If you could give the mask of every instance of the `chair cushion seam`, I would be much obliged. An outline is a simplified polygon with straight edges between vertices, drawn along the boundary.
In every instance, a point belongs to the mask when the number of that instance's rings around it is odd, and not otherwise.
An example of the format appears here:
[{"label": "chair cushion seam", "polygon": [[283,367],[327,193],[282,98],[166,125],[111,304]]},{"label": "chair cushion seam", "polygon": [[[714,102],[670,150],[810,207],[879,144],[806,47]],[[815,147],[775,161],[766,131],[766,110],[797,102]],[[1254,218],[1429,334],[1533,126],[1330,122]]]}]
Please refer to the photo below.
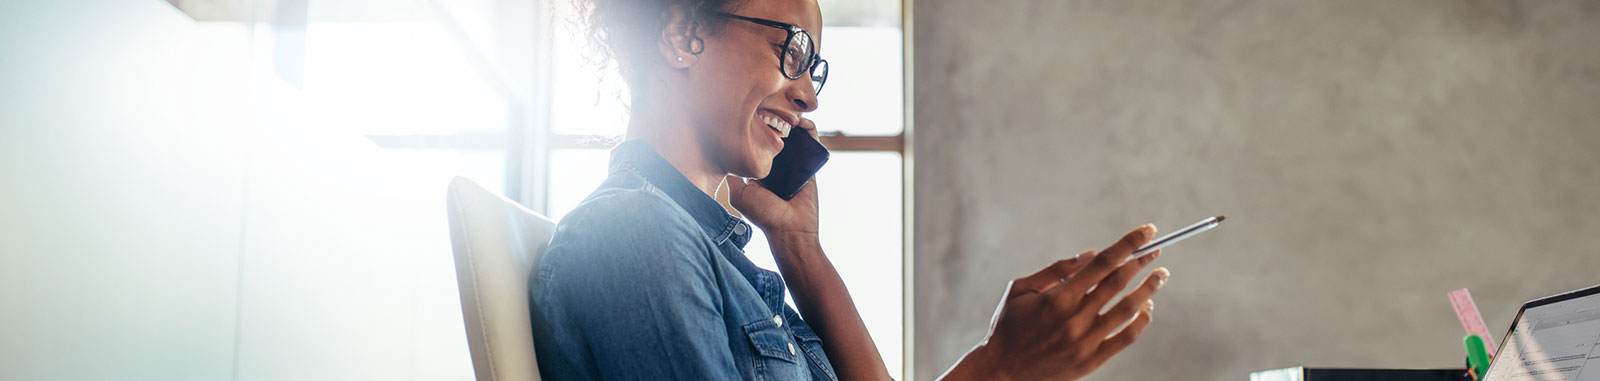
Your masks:
[{"label": "chair cushion seam", "polygon": [[[472,240],[469,236],[464,242],[467,250],[468,270],[472,284],[473,305],[478,314],[480,335],[483,341],[486,358],[490,372],[490,380],[498,380],[493,353],[493,347],[489,341],[487,318],[482,306],[481,288],[478,279],[478,269],[476,265],[476,252],[473,248]],[[462,218],[463,231],[471,231],[468,218]],[[454,201],[460,211],[461,199],[457,196]]]}]

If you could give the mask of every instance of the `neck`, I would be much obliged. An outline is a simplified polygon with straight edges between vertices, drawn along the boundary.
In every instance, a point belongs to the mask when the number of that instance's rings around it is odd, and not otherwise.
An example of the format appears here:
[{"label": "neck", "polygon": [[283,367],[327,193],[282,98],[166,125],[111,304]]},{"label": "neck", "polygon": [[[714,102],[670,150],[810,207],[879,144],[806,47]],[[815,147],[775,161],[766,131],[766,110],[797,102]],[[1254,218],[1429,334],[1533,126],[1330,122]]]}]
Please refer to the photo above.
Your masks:
[{"label": "neck", "polygon": [[723,181],[727,172],[713,162],[707,150],[699,141],[697,132],[687,115],[680,108],[662,107],[642,102],[636,97],[632,104],[627,132],[627,139],[639,139],[647,144],[699,189],[706,194],[714,198],[717,190]]}]

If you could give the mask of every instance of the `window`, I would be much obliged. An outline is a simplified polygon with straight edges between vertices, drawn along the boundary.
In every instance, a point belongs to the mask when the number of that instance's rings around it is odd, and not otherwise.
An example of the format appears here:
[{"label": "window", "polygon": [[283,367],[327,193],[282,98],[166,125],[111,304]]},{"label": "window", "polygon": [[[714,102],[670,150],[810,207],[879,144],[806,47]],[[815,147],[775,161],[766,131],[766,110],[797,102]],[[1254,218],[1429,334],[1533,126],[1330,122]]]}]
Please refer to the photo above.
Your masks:
[{"label": "window", "polygon": [[[830,77],[817,111],[809,115],[822,133],[822,142],[834,152],[829,162],[819,174],[823,245],[845,281],[894,378],[901,378],[903,363],[903,234],[904,113],[901,11],[900,0],[823,0],[822,54],[830,63]],[[607,148],[624,133],[627,120],[621,100],[626,98],[621,79],[609,72],[602,81],[584,54],[585,38],[578,26],[569,24],[574,14],[569,0],[555,0],[552,31],[551,93],[563,95],[551,99],[547,145],[548,181],[543,182],[546,201],[541,209],[557,220],[571,210],[606,177]],[[757,235],[747,247],[747,255],[759,266],[776,270],[764,237]]]},{"label": "window", "polygon": [[[354,259],[371,251],[344,251],[324,257],[321,252],[285,250],[251,258],[252,270],[279,265],[350,269],[365,284],[405,284],[410,294],[365,288],[338,295],[361,295],[367,309],[404,322],[411,335],[395,336],[395,325],[372,331],[375,337],[402,338],[415,345],[368,357],[365,369],[383,371],[382,358],[403,352],[421,360],[412,371],[449,377],[471,371],[462,349],[453,273],[439,261],[448,250],[442,224],[443,188],[453,175],[463,175],[559,220],[604,179],[609,147],[624,133],[623,83],[614,76],[599,76],[581,52],[586,41],[570,25],[572,0],[399,0],[377,3],[330,0],[213,3],[168,0],[203,28],[195,43],[218,50],[195,53],[195,69],[215,71],[204,78],[240,74],[236,82],[206,83],[196,99],[196,113],[227,123],[242,123],[250,138],[270,140],[255,166],[332,182],[351,189],[373,189],[402,202],[384,204],[384,210],[417,212],[355,229],[364,232],[416,231],[406,249],[382,252],[398,260],[380,271]],[[822,142],[835,152],[820,174],[824,246],[845,280],[893,376],[902,379],[905,133],[900,0],[823,0],[822,52],[832,66],[819,111],[809,115],[822,130]],[[279,276],[240,277],[241,296],[257,306],[273,306],[283,293],[308,290],[301,278],[317,279],[318,272],[284,274],[265,270],[248,271]],[[316,358],[316,354],[272,341],[237,339],[248,352],[241,368],[266,369]],[[287,311],[270,307],[239,308],[239,315],[271,324],[239,324],[244,337],[293,325],[318,326],[328,320],[306,308],[293,310],[299,320],[258,317]],[[260,180],[251,200],[301,197],[294,185]],[[748,256],[759,265],[776,270],[763,236],[750,243]],[[347,284],[345,277],[324,277],[328,290]],[[333,210],[311,201],[298,205],[314,212]],[[345,340],[338,345],[366,345],[378,340]],[[282,217],[263,207],[263,219]],[[395,295],[408,296],[410,304],[394,302]]]},{"label": "window", "polygon": [[[208,323],[231,318],[233,334],[192,336],[165,345],[221,354],[205,370],[228,366],[230,346],[233,378],[472,379],[445,222],[444,188],[454,174],[471,177],[490,189],[515,189],[520,158],[514,132],[526,123],[526,99],[507,61],[532,49],[499,49],[499,25],[518,25],[501,18],[494,0],[397,0],[378,2],[283,0],[279,1],[177,1],[167,4],[118,5],[66,30],[95,36],[93,47],[71,50],[122,64],[63,68],[52,76],[80,76],[90,68],[112,88],[139,86],[160,90],[113,93],[154,96],[106,103],[115,115],[133,115],[132,124],[88,131],[126,131],[138,137],[116,152],[150,153],[160,158],[140,163],[167,163],[196,170],[147,172],[182,176],[141,179],[183,189],[177,197],[224,201],[194,205],[222,206],[227,212],[172,209],[180,215],[225,216],[206,220],[238,222],[221,235],[199,234],[173,240],[207,242],[204,261],[164,267],[158,276],[237,282],[232,292],[188,306],[206,311]],[[235,272],[222,277],[207,263],[229,263],[230,254],[237,254]],[[119,113],[122,107],[160,105],[138,113]],[[193,184],[220,184],[237,187],[188,190]],[[115,26],[109,34],[90,25]]]},{"label": "window", "polygon": [[[328,6],[305,33],[305,92],[314,104],[341,105],[320,118],[337,122],[340,115],[360,115],[350,125],[394,159],[419,166],[430,165],[471,178],[559,221],[605,179],[609,148],[626,132],[625,85],[614,73],[599,73],[585,56],[586,39],[574,21],[572,0],[484,1],[436,2],[407,1],[399,22],[373,23],[334,22],[384,13],[374,8]],[[834,152],[829,164],[820,172],[823,244],[847,285],[893,376],[902,379],[904,226],[905,108],[900,0],[821,0],[824,25],[821,52],[830,63],[830,77],[818,111],[808,115],[822,130],[821,141]],[[746,252],[757,265],[776,270],[764,237],[756,235]]]}]

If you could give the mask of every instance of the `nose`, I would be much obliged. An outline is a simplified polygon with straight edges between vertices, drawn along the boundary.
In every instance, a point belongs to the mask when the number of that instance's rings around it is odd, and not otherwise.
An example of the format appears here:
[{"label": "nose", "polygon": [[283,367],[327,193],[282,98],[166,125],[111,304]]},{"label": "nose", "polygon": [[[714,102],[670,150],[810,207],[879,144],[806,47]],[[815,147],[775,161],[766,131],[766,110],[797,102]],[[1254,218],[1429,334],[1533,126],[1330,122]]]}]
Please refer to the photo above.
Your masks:
[{"label": "nose", "polygon": [[814,85],[808,76],[802,76],[800,79],[790,80],[790,84],[788,91],[789,98],[798,108],[799,112],[808,113],[814,111],[818,106],[817,94]]}]

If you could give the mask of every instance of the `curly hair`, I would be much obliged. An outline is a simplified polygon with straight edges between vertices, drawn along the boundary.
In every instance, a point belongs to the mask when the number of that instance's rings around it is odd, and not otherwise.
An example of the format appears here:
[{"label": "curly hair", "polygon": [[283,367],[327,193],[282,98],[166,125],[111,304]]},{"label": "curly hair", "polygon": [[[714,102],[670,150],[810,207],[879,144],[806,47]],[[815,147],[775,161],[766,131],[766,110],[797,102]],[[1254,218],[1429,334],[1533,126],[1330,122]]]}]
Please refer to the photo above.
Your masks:
[{"label": "curly hair", "polygon": [[578,20],[586,25],[584,32],[589,41],[590,59],[603,72],[609,62],[616,63],[618,71],[626,84],[637,93],[644,68],[663,59],[657,54],[656,45],[659,37],[670,21],[670,9],[675,6],[683,8],[686,30],[678,32],[687,34],[693,42],[685,49],[694,49],[692,44],[700,44],[698,50],[691,50],[691,54],[699,54],[704,42],[700,38],[700,33],[715,34],[726,21],[716,16],[715,12],[730,11],[749,0],[572,0],[577,11]]}]

